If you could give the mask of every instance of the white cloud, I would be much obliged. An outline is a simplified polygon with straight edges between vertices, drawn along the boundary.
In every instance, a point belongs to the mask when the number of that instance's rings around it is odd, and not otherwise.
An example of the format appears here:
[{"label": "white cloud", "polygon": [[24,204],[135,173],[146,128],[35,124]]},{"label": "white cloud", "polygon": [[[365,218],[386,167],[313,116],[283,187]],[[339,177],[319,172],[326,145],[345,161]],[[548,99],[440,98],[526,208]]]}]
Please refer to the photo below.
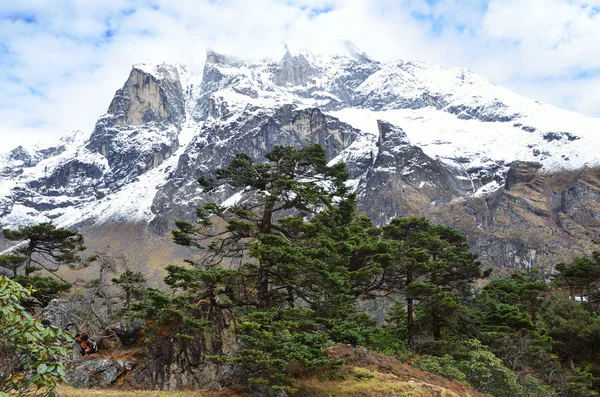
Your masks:
[{"label": "white cloud", "polygon": [[132,64],[146,60],[186,63],[201,69],[208,48],[249,58],[258,58],[281,52],[283,42],[303,41],[313,36],[313,45],[323,44],[324,38],[351,40],[368,53],[381,60],[418,59],[447,66],[463,66],[527,96],[590,115],[600,116],[600,17],[600,0],[253,0],[106,0],[3,0],[0,12],[0,152],[20,144],[29,144],[55,138],[76,128],[90,133],[98,116],[104,113],[114,93],[124,83]]}]

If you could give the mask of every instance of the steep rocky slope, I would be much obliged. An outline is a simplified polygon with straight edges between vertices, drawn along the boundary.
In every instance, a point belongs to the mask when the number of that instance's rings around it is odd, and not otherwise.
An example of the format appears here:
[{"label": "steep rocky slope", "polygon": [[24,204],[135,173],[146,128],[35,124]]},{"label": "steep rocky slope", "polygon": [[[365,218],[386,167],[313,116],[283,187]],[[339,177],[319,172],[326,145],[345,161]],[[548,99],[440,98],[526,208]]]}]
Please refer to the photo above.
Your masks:
[{"label": "steep rocky slope", "polygon": [[[133,256],[143,247],[151,269],[186,254],[172,246],[165,237],[175,218],[192,219],[194,208],[210,199],[228,202],[239,198],[235,191],[221,190],[209,197],[198,188],[196,177],[224,164],[237,152],[245,152],[259,160],[275,145],[303,145],[310,141],[323,144],[332,162],[345,161],[351,174],[351,184],[360,196],[360,210],[380,224],[395,216],[423,214],[467,232],[474,249],[492,266],[528,268],[534,266],[547,267],[573,253],[589,253],[600,236],[600,177],[596,168],[600,163],[600,121],[528,100],[464,69],[446,69],[417,62],[380,63],[348,44],[340,53],[328,56],[288,50],[281,59],[250,62],[209,51],[201,77],[182,65],[136,65],[89,136],[77,132],[52,145],[28,149],[20,147],[0,156],[0,227],[11,227],[43,221],[83,229],[91,246],[118,245]],[[0,249],[8,248],[8,243],[0,241]],[[133,244],[122,243],[134,235]]]}]

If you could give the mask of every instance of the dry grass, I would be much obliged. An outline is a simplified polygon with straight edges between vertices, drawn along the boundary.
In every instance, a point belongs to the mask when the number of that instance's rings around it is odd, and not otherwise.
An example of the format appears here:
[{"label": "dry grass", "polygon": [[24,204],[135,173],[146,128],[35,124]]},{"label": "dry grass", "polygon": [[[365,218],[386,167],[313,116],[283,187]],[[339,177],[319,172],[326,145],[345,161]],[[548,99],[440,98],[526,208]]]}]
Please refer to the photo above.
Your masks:
[{"label": "dry grass", "polygon": [[61,387],[59,390],[63,397],[93,397],[97,396],[108,397],[241,397],[243,396],[230,390],[201,392],[199,391],[182,391],[176,392],[152,391],[132,390],[132,391],[117,389],[76,389],[69,387]]},{"label": "dry grass", "polygon": [[319,380],[315,378],[304,381],[300,386],[297,393],[297,397],[321,397],[346,396],[351,397],[355,396],[384,397],[400,396],[407,397],[468,397],[473,395],[469,394],[459,395],[452,391],[441,386],[434,385],[417,380],[410,379],[404,380],[393,374],[354,368],[355,373],[361,373],[368,372],[369,377],[356,377],[351,374],[342,380],[334,381]]},{"label": "dry grass", "polygon": [[360,396],[377,397],[483,397],[486,396],[459,382],[449,380],[433,374],[415,369],[404,363],[400,362],[395,358],[374,353],[362,349],[339,345],[329,349],[329,353],[333,358],[345,360],[346,366],[342,371],[342,379],[325,379],[319,376],[305,376],[298,381],[295,397],[356,397]]},{"label": "dry grass", "polygon": [[[338,345],[328,349],[330,356],[336,359],[343,359],[346,364],[337,375],[325,375],[318,371],[307,371],[300,368],[291,371],[298,382],[294,385],[296,391],[289,394],[294,397],[482,397],[488,397],[459,382],[449,380],[433,374],[415,369],[393,357],[373,353],[366,350],[345,345]],[[64,397],[92,397],[96,396],[113,397],[241,397],[244,396],[231,390],[213,391],[186,391],[174,392],[152,391],[132,391],[119,389],[81,390],[66,387],[59,390]]]},{"label": "dry grass", "polygon": [[61,388],[60,393],[65,397],[91,397],[95,396],[110,397],[207,397],[207,396],[198,392],[174,392],[152,391],[127,391],[121,390],[99,389],[98,390],[92,389],[85,389]]}]

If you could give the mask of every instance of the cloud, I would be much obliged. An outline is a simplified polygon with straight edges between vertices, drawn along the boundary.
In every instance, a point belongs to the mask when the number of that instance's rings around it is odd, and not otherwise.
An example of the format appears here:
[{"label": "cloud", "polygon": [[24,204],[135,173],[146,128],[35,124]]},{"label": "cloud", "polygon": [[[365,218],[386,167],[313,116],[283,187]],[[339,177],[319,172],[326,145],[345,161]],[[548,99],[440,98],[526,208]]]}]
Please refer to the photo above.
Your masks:
[{"label": "cloud", "polygon": [[207,48],[255,59],[282,52],[283,43],[302,42],[313,36],[312,46],[321,46],[329,39],[350,40],[373,57],[386,61],[398,59],[420,60],[449,67],[463,66],[529,97],[600,118],[600,17],[600,0],[253,0],[53,0],[6,0],[0,10],[0,153],[17,145],[48,141],[75,129],[90,133],[99,115],[105,112],[115,91],[124,83],[132,64],[147,60],[185,63],[201,70]]}]

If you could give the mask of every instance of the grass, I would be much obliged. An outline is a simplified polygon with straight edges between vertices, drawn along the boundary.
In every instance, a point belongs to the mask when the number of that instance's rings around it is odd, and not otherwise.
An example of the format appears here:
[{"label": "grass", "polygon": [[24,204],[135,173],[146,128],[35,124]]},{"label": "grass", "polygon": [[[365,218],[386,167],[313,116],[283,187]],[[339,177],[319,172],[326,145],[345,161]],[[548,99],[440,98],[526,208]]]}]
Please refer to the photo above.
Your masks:
[{"label": "grass", "polygon": [[59,392],[64,397],[93,397],[97,396],[108,397],[227,397],[241,397],[241,395],[229,390],[204,392],[196,391],[181,391],[177,392],[155,391],[150,391],[134,390],[130,391],[118,389],[77,389],[69,387],[60,387]]},{"label": "grass", "polygon": [[[346,345],[336,345],[327,350],[332,359],[343,359],[346,364],[338,373],[328,375],[317,371],[306,371],[304,367],[294,369],[292,375],[296,380],[294,386],[295,392],[289,393],[293,397],[491,397],[475,391],[466,385],[434,374],[415,369],[393,357],[382,355]],[[213,391],[186,391],[174,392],[152,391],[134,391],[110,389],[92,390],[79,390],[68,387],[60,390],[64,397],[92,397],[96,396],[119,397],[242,397],[242,395],[231,390]]]},{"label": "grass", "polygon": [[208,396],[199,392],[175,392],[153,391],[127,391],[121,390],[99,389],[77,389],[66,387],[59,390],[64,397],[92,397],[96,396],[109,397],[208,397]]},{"label": "grass", "polygon": [[297,376],[296,392],[293,397],[419,397],[490,397],[473,390],[469,387],[459,382],[454,381],[426,372],[415,369],[391,357],[344,345],[339,345],[329,348],[329,353],[332,358],[345,360],[346,364],[337,376],[330,378],[318,375],[305,374]]},{"label": "grass", "polygon": [[[298,393],[298,397],[310,396],[313,397],[340,397],[345,396],[349,397],[354,396],[394,397],[398,396],[407,397],[460,397],[460,395],[442,387],[411,379],[407,380],[393,374],[370,371],[360,368],[353,368],[350,376],[345,379],[336,381],[327,381],[314,378],[306,381],[299,387]],[[357,377],[356,374],[362,374]]]}]

